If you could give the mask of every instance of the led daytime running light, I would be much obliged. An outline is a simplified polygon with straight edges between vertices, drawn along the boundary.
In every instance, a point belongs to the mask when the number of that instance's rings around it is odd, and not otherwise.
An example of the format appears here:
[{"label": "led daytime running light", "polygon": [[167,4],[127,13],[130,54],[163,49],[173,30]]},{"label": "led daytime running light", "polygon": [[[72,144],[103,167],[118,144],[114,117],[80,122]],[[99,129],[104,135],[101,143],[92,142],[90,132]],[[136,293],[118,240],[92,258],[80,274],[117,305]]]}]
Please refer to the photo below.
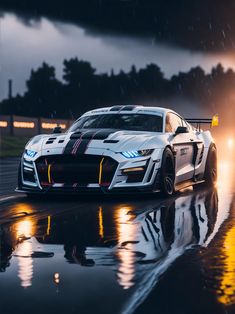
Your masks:
[{"label": "led daytime running light", "polygon": [[148,150],[130,151],[125,151],[121,153],[124,157],[129,158],[133,158],[147,156],[152,154],[153,150],[154,149],[146,149]]},{"label": "led daytime running light", "polygon": [[26,150],[25,152],[27,156],[32,157],[30,158],[36,157],[34,156],[38,153],[36,151],[30,150]]}]

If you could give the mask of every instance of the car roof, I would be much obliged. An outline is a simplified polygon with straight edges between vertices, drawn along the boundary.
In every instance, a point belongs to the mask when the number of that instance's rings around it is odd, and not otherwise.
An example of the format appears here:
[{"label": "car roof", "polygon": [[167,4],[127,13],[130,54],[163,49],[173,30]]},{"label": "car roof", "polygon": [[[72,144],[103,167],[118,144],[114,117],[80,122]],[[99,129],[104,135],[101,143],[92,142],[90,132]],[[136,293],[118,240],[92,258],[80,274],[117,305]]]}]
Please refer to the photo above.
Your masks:
[{"label": "car roof", "polygon": [[168,112],[170,112],[177,113],[172,110],[167,108],[159,107],[148,106],[134,105],[114,105],[116,106],[109,107],[105,107],[92,110],[85,113],[84,116],[86,115],[90,115],[102,113],[125,113],[123,112],[130,113],[138,113],[155,114],[159,114],[164,115]]}]

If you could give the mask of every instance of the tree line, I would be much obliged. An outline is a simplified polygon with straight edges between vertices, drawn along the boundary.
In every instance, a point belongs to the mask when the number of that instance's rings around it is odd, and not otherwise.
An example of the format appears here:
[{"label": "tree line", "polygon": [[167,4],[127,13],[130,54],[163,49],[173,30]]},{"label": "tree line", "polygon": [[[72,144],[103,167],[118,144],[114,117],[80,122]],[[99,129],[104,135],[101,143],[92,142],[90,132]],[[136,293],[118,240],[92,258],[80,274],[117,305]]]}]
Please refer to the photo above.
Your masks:
[{"label": "tree line", "polygon": [[56,72],[54,67],[44,63],[37,70],[32,70],[29,78],[26,82],[27,89],[23,95],[17,95],[9,99],[3,100],[0,104],[0,113],[30,116],[64,118],[75,118],[86,111],[94,108],[116,104],[151,104],[160,105],[164,100],[177,97],[197,104],[198,108],[210,107],[211,108],[218,108],[227,101],[230,103],[235,91],[235,72],[231,69],[225,70],[221,64],[213,67],[210,73],[206,73],[200,66],[192,68],[187,72],[181,72],[168,79],[164,77],[164,75],[159,66],[155,64],[148,64],[146,67],[138,69],[133,65],[128,72],[121,71],[115,74],[113,70],[109,73],[98,73],[91,63],[77,58],[72,58],[63,62],[63,80],[59,80],[56,76]]}]

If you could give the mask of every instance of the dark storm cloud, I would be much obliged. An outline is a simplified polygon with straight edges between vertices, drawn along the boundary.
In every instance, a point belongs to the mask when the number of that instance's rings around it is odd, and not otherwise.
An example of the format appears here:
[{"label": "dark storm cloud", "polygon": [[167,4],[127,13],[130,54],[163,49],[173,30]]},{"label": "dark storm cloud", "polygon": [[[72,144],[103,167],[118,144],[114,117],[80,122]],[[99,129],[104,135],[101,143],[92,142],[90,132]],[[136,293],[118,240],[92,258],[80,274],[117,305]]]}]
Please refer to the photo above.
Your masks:
[{"label": "dark storm cloud", "polygon": [[20,1],[14,0],[2,0],[0,6],[6,10],[17,10],[30,15],[39,16],[46,16],[69,21],[86,24],[88,26],[102,29],[105,31],[112,31],[123,32],[131,34],[137,33],[142,34],[154,35],[157,40],[161,40],[165,42],[174,43],[193,50],[212,51],[227,51],[235,48],[235,21],[234,17],[235,7],[235,0],[200,0],[196,1],[182,0],[94,0],[88,0],[84,1],[72,0],[56,0],[44,1],[24,0]]}]

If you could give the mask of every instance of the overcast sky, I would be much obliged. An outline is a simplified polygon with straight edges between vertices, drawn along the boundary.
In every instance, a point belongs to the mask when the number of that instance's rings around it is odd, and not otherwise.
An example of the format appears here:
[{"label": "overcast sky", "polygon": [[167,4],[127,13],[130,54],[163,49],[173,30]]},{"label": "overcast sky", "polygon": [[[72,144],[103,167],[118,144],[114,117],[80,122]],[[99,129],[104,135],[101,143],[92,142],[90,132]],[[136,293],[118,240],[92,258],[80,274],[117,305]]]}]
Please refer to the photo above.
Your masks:
[{"label": "overcast sky", "polygon": [[235,54],[221,54],[223,53],[212,54],[200,52],[194,52],[184,49],[158,43],[151,38],[129,37],[89,32],[80,27],[69,24],[53,21],[43,18],[37,22],[28,20],[27,23],[12,14],[5,14],[0,20],[1,33],[0,46],[0,99],[7,97],[7,86],[9,78],[13,79],[13,94],[25,92],[25,82],[29,77],[31,68],[36,69],[44,61],[56,67],[57,76],[61,79],[62,73],[62,63],[65,58],[77,57],[84,60],[90,61],[95,68],[100,72],[109,72],[113,68],[116,72],[122,69],[127,72],[133,63],[138,68],[152,62],[159,65],[167,77],[180,71],[186,71],[195,66],[200,65],[208,72],[214,64],[215,66],[219,61],[226,67],[231,67],[235,68]]}]

